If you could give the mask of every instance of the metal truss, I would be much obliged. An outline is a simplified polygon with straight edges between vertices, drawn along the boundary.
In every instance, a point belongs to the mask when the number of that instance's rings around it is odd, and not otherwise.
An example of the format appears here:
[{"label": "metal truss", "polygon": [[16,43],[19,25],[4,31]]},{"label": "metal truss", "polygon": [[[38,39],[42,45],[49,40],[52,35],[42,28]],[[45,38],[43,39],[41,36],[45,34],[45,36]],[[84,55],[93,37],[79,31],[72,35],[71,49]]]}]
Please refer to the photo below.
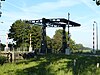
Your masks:
[{"label": "metal truss", "polygon": [[62,27],[66,26],[67,28],[68,24],[69,21],[69,27],[74,27],[81,26],[81,25],[75,22],[68,20],[64,18],[55,18],[51,19],[41,18],[43,19],[35,20],[30,20],[25,22],[27,23],[37,25],[43,26],[44,25],[47,27]]},{"label": "metal truss", "polygon": [[[71,21],[64,18],[53,18],[53,19],[46,19],[46,18],[43,18],[38,20],[29,20],[29,21],[26,21],[26,23],[29,23],[29,24],[34,24],[34,25],[42,26],[42,39],[41,39],[41,50],[40,53],[46,53],[46,52],[49,52],[47,51],[47,40],[46,40],[46,27],[62,27],[63,28],[63,32],[62,32],[63,34],[62,35],[64,36],[62,37],[62,49],[61,50],[62,53],[65,53],[66,48],[69,48],[69,43],[68,43],[70,38],[70,37],[68,37],[68,41],[66,41],[66,31],[65,31],[66,27],[68,27],[68,36],[69,36],[69,27],[77,27],[82,25],[79,24],[75,22]],[[67,43],[68,43],[68,44]]]}]

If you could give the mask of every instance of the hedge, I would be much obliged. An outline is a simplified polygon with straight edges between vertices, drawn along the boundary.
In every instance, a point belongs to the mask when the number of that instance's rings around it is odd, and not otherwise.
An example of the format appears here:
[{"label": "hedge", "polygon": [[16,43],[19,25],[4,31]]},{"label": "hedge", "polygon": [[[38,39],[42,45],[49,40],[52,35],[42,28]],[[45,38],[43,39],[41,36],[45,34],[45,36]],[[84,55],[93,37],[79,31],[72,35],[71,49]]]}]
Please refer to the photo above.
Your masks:
[{"label": "hedge", "polygon": [[0,64],[3,65],[6,61],[6,57],[2,56],[0,56]]}]

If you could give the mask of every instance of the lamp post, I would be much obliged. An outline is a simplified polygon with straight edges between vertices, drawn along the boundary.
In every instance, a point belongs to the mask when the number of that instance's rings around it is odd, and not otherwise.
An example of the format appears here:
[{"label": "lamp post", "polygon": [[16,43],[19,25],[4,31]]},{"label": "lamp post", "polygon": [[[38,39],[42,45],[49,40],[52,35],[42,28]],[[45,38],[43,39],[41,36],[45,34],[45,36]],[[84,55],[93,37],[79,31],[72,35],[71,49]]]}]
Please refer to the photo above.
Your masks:
[{"label": "lamp post", "polygon": [[97,52],[98,50],[98,25],[96,21],[93,22],[96,24],[96,42]]}]

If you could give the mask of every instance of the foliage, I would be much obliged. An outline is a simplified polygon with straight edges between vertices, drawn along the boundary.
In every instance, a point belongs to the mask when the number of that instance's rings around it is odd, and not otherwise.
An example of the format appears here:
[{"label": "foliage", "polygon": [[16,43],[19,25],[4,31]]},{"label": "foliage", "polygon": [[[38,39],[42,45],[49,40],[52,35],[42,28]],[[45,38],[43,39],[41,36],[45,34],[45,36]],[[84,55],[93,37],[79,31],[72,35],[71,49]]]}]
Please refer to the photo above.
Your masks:
[{"label": "foliage", "polygon": [[[53,52],[58,52],[60,49],[61,51],[62,45],[62,30],[60,29],[58,30],[56,30],[55,35],[53,37],[53,49],[57,51],[55,51]],[[70,45],[69,45],[72,51],[74,49],[75,43],[70,37]],[[66,41],[68,41],[68,32],[66,32]]]},{"label": "foliage", "polygon": [[26,47],[26,48],[29,47],[30,35],[31,34],[32,34],[31,39],[32,37],[32,45],[33,49],[39,48],[40,47],[41,33],[41,28],[38,26],[33,26],[29,24],[25,23],[24,19],[23,21],[21,20],[16,20],[18,21],[14,21],[16,22],[12,24],[11,29],[9,29],[9,34],[8,35],[9,39],[14,39],[12,40],[16,42],[16,46],[22,48],[22,49]]},{"label": "foliage", "polygon": [[46,36],[47,42],[47,53],[52,53],[52,39],[48,36]]},{"label": "foliage", "polygon": [[32,43],[33,49],[39,49],[41,45],[41,28],[38,26],[33,26],[31,30],[32,38]]},{"label": "foliage", "polygon": [[96,4],[99,5],[100,5],[100,0],[96,0]]},{"label": "foliage", "polygon": [[30,25],[26,24],[25,23],[25,22],[21,20],[17,20],[16,22],[12,24],[11,29],[9,29],[9,33],[10,32],[8,35],[9,39],[13,39],[13,41],[16,41],[16,45],[19,46],[24,42],[28,40],[25,39],[29,37],[26,35],[30,35],[28,34],[29,32]]},{"label": "foliage", "polygon": [[59,51],[61,49],[62,45],[62,30],[56,30],[55,35],[53,37],[53,48],[55,51],[53,52],[57,53],[57,51]]},{"label": "foliage", "polygon": [[79,51],[82,50],[83,50],[83,45],[81,44],[75,44],[75,48],[74,49]]},{"label": "foliage", "polygon": [[[100,63],[100,57],[88,56],[81,56],[73,55],[69,56],[65,55],[61,55],[47,54],[49,55],[45,55],[39,56],[36,58],[28,60],[23,60],[10,64],[12,63],[7,63],[1,66],[0,67],[0,74],[3,75],[99,75],[100,73],[100,67],[97,68],[96,65],[98,63]],[[74,60],[76,60],[75,66],[74,64]]]},{"label": "foliage", "polygon": [[[33,50],[39,50],[41,47],[41,38],[42,40],[41,35],[42,37],[41,32],[42,31],[40,26],[36,25],[33,25],[25,23],[25,20],[18,20],[14,22],[9,30],[9,34],[8,35],[9,39],[14,39],[12,40],[16,42],[16,45],[14,44],[14,47],[20,48],[21,50],[25,50],[24,51],[29,49],[30,39],[30,35],[31,33],[32,46]],[[51,52],[51,49],[53,53],[59,53],[62,47],[62,30],[60,29],[58,30],[56,30],[55,35],[54,34],[53,38],[51,38],[48,36],[46,36],[47,42],[47,46],[48,52]],[[75,44],[75,41],[70,38],[70,45],[69,45],[72,51],[73,50],[79,50],[83,48],[83,45],[81,44]],[[68,41],[68,32],[66,32],[66,41]],[[13,44],[9,44],[9,47],[12,47],[13,45]]]},{"label": "foliage", "polygon": [[6,57],[2,56],[0,56],[0,64],[3,65],[6,61]]},{"label": "foliage", "polygon": [[0,50],[3,51],[4,51],[4,49],[6,45],[1,43],[0,44]]}]

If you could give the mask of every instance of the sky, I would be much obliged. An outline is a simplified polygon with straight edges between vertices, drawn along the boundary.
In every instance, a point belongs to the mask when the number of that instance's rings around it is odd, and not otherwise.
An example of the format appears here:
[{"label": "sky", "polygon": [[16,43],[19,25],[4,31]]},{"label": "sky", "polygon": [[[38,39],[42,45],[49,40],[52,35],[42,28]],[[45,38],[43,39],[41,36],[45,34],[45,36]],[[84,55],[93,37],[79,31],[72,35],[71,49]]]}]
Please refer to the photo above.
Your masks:
[{"label": "sky", "polygon": [[[93,37],[93,25],[94,21],[96,21],[95,26],[95,30],[96,28],[96,24],[98,27],[98,42],[100,43],[100,18],[100,6],[97,6],[95,2],[96,1],[90,0],[6,0],[3,2],[1,2],[2,7],[1,7],[0,11],[2,12],[2,16],[0,18],[0,38],[1,42],[5,44],[6,42],[6,34],[9,33],[10,26],[17,20],[21,19],[24,20],[34,20],[44,18],[68,18],[68,13],[70,13],[70,20],[78,23],[82,25],[79,27],[72,27],[70,28],[71,38],[78,44],[80,43],[87,47],[88,47],[92,48],[93,44],[92,45]],[[48,27],[46,31],[47,31],[47,35],[51,37],[52,38],[55,33],[56,30],[59,29],[63,29],[61,28],[50,28]],[[100,50],[100,44],[99,45],[98,44]],[[66,31],[68,31],[67,29],[66,27]],[[96,37],[96,34],[95,35]],[[96,42],[96,39],[95,40]]]}]

